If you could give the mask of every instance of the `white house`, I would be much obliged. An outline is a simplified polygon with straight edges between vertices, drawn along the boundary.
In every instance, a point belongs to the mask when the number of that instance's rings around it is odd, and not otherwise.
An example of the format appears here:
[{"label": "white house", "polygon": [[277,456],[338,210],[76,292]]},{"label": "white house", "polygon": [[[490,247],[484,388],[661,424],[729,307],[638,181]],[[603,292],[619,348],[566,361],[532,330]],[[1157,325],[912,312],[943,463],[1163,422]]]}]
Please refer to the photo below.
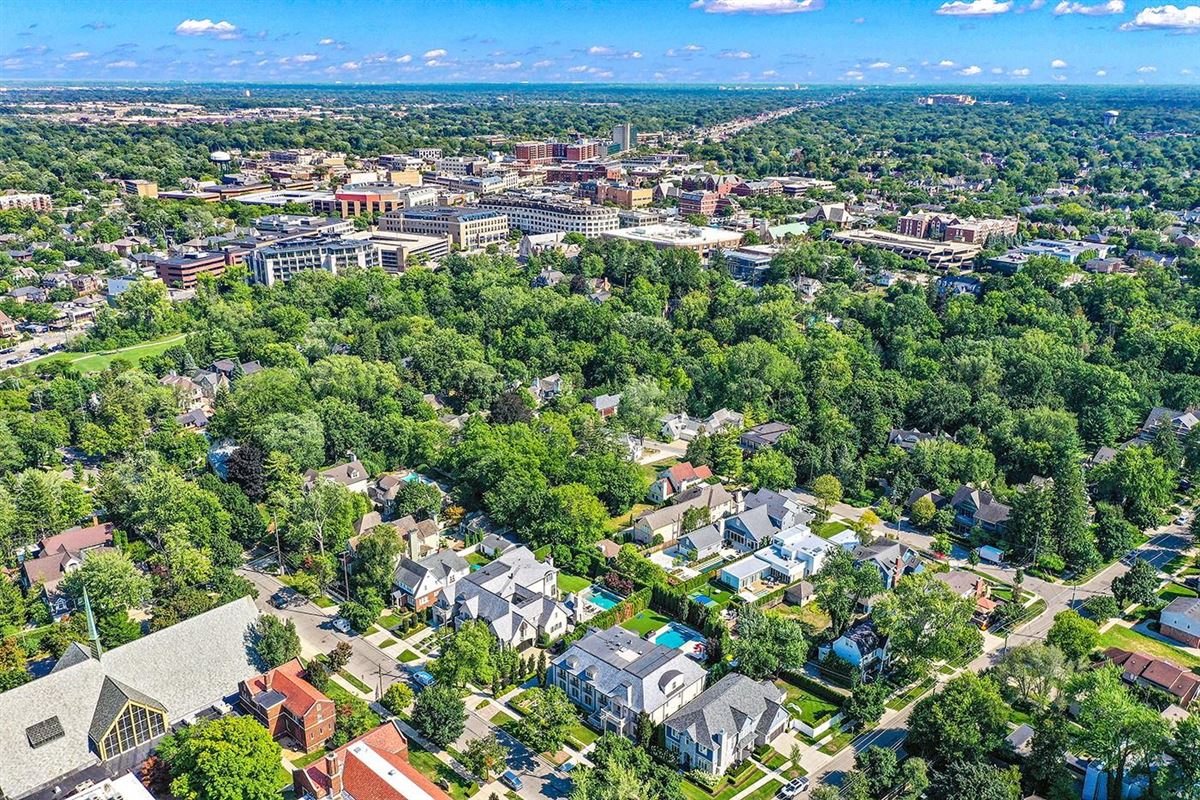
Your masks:
[{"label": "white house", "polygon": [[857,622],[831,644],[822,645],[817,651],[823,659],[831,650],[835,654],[855,667],[866,670],[886,659],[885,640],[868,618]]},{"label": "white house", "polygon": [[837,549],[837,545],[812,533],[806,524],[800,523],[792,526],[775,535],[770,545],[722,568],[719,577],[720,581],[736,591],[744,589],[761,580],[770,580],[785,584],[790,584],[810,576],[821,569],[829,553]]}]

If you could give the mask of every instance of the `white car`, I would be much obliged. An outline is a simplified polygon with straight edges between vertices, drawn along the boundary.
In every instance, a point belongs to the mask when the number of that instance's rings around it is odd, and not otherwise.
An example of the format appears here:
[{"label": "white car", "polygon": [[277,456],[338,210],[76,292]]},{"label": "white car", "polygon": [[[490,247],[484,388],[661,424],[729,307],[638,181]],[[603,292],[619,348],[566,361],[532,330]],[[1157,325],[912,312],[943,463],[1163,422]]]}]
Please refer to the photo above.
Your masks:
[{"label": "white car", "polygon": [[809,787],[810,783],[807,777],[803,776],[795,779],[780,788],[776,796],[782,798],[794,798],[799,794],[806,791]]},{"label": "white car", "polygon": [[331,623],[335,630],[348,635],[352,632],[352,626],[345,618],[338,616]]}]

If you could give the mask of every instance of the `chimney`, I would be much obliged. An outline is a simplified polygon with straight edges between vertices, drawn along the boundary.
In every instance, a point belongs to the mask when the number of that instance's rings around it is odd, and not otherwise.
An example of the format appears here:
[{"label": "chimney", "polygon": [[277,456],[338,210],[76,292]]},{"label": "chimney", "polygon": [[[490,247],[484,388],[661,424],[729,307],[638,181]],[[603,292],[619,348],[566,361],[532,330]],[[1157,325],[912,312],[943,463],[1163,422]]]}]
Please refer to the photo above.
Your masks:
[{"label": "chimney", "polygon": [[269,669],[264,675],[264,681],[265,689],[268,691],[272,690],[273,686],[274,673],[274,669]]},{"label": "chimney", "polygon": [[325,760],[325,770],[329,780],[331,798],[340,798],[344,788],[341,762],[335,752],[326,753]]},{"label": "chimney", "polygon": [[975,595],[976,599],[987,597],[987,586],[982,577],[978,577],[976,582],[975,589]]},{"label": "chimney", "polygon": [[904,565],[901,557],[897,555],[893,569],[893,587],[897,584],[903,576]]}]

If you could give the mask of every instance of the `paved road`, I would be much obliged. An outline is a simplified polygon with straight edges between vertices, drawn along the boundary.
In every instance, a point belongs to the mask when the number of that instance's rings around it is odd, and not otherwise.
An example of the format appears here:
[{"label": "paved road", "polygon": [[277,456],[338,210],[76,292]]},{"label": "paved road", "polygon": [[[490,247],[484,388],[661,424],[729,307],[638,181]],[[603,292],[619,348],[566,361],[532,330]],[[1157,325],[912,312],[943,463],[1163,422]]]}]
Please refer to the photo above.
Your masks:
[{"label": "paved road", "polygon": [[327,611],[310,602],[299,606],[282,610],[272,607],[269,603],[270,597],[283,586],[277,577],[245,566],[236,572],[254,583],[259,590],[259,596],[256,602],[261,612],[294,621],[302,646],[302,652],[308,656],[328,652],[343,640],[353,646],[353,655],[345,670],[378,692],[381,683],[384,690],[393,683],[404,678],[405,674],[397,661],[361,637],[343,634],[333,628]]},{"label": "paved road", "polygon": [[495,727],[474,710],[468,710],[465,731],[455,744],[455,748],[461,752],[467,741],[479,738],[496,738],[509,747],[508,768],[517,773],[524,786],[516,793],[527,800],[538,800],[542,798],[562,798],[568,796],[571,788],[569,778],[550,763],[503,730]]}]

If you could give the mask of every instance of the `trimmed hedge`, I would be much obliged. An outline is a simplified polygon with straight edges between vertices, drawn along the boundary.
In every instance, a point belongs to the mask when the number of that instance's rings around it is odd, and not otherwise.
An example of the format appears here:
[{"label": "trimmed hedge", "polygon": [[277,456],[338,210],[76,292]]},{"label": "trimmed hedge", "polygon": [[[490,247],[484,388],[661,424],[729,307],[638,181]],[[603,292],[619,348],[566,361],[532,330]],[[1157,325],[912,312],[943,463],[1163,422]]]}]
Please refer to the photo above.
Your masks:
[{"label": "trimmed hedge", "polygon": [[634,592],[612,608],[593,617],[583,625],[578,626],[560,640],[560,646],[565,647],[583,637],[590,628],[605,629],[618,625],[632,618],[649,606],[651,591],[648,587]]},{"label": "trimmed hedge", "polygon": [[840,708],[847,699],[847,695],[839,692],[813,679],[802,673],[789,670],[783,670],[779,673],[781,679],[798,687],[821,699],[836,705]]}]

